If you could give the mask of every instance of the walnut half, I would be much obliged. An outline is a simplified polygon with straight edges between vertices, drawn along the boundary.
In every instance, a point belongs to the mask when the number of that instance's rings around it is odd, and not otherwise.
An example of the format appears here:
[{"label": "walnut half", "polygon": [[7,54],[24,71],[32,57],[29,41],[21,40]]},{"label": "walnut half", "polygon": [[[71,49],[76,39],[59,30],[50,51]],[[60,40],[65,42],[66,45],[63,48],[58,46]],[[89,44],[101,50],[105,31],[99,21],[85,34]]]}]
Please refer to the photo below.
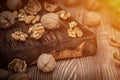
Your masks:
[{"label": "walnut half", "polygon": [[66,20],[69,18],[70,18],[71,14],[70,16],[70,13],[63,10],[61,11],[56,12],[56,13],[61,19]]},{"label": "walnut half", "polygon": [[47,2],[44,2],[44,7],[46,10],[51,12],[56,10],[58,7],[58,5],[56,4],[51,4]]},{"label": "walnut half", "polygon": [[17,31],[11,34],[11,35],[13,39],[20,41],[25,41],[28,36],[27,34],[20,31]]},{"label": "walnut half", "polygon": [[44,29],[44,25],[43,27],[41,23],[38,23],[34,25],[30,28],[29,27],[28,33],[30,33],[30,36],[35,39],[37,40],[41,38],[43,35],[45,31]]},{"label": "walnut half", "polygon": [[71,37],[75,38],[78,37],[82,37],[83,34],[81,30],[77,27],[73,28],[68,29],[67,33],[68,31],[68,36]]},{"label": "walnut half", "polygon": [[25,61],[18,59],[13,59],[8,65],[9,72],[10,71],[14,73],[18,73],[19,71],[19,73],[26,72],[27,68],[27,65]]}]

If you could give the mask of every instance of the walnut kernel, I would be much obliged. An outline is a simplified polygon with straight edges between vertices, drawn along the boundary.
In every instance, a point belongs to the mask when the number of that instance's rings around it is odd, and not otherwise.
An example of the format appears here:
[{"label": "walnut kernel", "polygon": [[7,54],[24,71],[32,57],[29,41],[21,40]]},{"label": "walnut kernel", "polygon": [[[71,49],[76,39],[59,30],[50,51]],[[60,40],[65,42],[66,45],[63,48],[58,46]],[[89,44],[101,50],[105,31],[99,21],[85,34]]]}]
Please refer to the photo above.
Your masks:
[{"label": "walnut kernel", "polygon": [[81,30],[77,27],[73,28],[68,29],[67,33],[68,31],[68,36],[71,37],[75,38],[78,37],[82,37],[83,34]]},{"label": "walnut kernel", "polygon": [[29,27],[28,33],[30,33],[30,36],[35,39],[37,40],[41,38],[43,35],[45,31],[44,29],[44,25],[43,27],[41,23],[38,23],[34,25],[30,28]]},{"label": "walnut kernel", "polygon": [[73,28],[77,26],[77,22],[73,21],[72,20],[69,24],[69,28]]},{"label": "walnut kernel", "polygon": [[20,41],[25,41],[28,36],[27,34],[20,31],[17,31],[11,34],[11,35],[13,39]]}]

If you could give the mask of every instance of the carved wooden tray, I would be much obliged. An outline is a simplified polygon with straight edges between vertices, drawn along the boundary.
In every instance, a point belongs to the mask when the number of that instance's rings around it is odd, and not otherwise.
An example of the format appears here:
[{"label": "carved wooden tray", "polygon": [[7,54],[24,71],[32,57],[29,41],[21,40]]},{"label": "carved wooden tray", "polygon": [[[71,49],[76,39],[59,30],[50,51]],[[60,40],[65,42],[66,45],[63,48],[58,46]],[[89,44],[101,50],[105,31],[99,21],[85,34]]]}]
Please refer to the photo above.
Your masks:
[{"label": "carved wooden tray", "polygon": [[[72,38],[68,36],[67,31],[67,26],[70,21],[76,21],[71,17],[70,19],[63,21],[61,19],[61,24],[59,29],[55,30],[47,30],[41,39],[37,40],[32,39],[30,38],[25,41],[27,42],[20,42],[15,40],[11,37],[11,33],[16,32],[14,31],[19,30],[27,33],[28,29],[30,25],[26,25],[25,23],[17,21],[17,19],[15,25],[11,28],[6,30],[0,29],[0,58],[2,62],[3,65],[7,66],[7,65],[12,59],[17,58],[25,60],[28,64],[29,65],[33,62],[38,58],[40,54],[45,53],[49,53],[54,50],[57,51],[65,50],[67,49],[71,50],[77,48],[81,43],[85,41],[94,47],[92,55],[93,54],[97,53],[96,52],[97,47],[96,38],[94,34],[90,31],[88,30],[82,25],[78,23],[79,27],[82,31],[83,32],[83,36],[80,38]],[[39,13],[40,16],[45,15],[43,14],[50,13],[43,8],[42,8],[42,9]],[[87,50],[92,47],[87,46],[89,47],[84,47],[83,54],[91,53]],[[71,58],[75,58],[73,57],[68,57],[70,56],[63,58],[57,57],[57,59],[62,59]],[[43,7],[43,2],[47,0],[41,0],[40,2],[42,6]],[[60,7],[59,8],[56,12],[62,10]],[[50,1],[50,3],[55,3],[51,1]],[[77,57],[81,57],[79,56],[74,56]],[[60,54],[55,53],[58,55]]]}]

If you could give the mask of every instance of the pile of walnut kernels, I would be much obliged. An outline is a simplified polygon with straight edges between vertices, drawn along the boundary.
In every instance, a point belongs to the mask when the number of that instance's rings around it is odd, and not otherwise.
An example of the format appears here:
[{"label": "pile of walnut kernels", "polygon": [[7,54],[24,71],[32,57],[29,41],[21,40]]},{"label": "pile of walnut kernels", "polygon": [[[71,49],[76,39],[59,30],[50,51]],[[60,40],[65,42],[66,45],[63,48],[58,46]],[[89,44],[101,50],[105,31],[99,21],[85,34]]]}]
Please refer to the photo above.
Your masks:
[{"label": "pile of walnut kernels", "polygon": [[[11,34],[12,38],[19,41],[26,41],[28,37],[34,38],[36,40],[40,39],[44,34],[46,29],[47,30],[48,29],[46,25],[47,24],[50,24],[49,27],[52,27],[49,29],[58,29],[60,25],[58,24],[60,24],[60,20],[66,20],[70,18],[70,13],[63,10],[59,11],[53,13],[54,10],[55,12],[58,7],[57,4],[53,4],[46,2],[44,2],[44,6],[45,10],[49,12],[50,13],[45,14],[42,16],[41,16],[38,14],[41,9],[42,8],[40,3],[38,2],[40,1],[34,0],[37,1],[33,3],[35,3],[33,6],[32,2],[28,2],[28,6],[27,4],[24,8],[22,8],[17,11],[16,10],[12,12],[13,16],[21,22],[23,22],[28,25],[31,24],[32,26],[28,29],[28,33],[27,33],[20,31],[16,31]],[[82,31],[79,29],[77,24],[79,24],[75,21],[70,21],[68,25],[69,27],[67,31],[69,37],[74,37],[72,38],[81,37],[83,35]],[[50,16],[53,18],[49,19],[47,19],[45,20],[46,19],[43,20],[47,22],[45,22],[46,24],[43,23],[42,24],[43,21],[41,21],[41,18],[46,15],[50,15],[49,16],[48,18],[50,18]],[[59,19],[57,19],[58,16]],[[56,15],[57,17],[55,17]],[[53,14],[55,15],[52,15]],[[55,20],[56,19],[58,20]]]}]

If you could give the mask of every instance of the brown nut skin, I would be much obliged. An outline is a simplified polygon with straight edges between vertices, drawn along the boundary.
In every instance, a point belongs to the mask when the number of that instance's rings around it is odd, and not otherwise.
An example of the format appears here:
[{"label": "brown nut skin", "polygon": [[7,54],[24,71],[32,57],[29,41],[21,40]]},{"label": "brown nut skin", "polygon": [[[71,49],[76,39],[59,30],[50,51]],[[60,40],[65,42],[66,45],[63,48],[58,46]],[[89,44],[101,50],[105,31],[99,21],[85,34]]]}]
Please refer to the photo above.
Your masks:
[{"label": "brown nut skin", "polygon": [[31,80],[30,76],[28,74],[24,73],[17,73],[12,75],[7,79],[10,80]]},{"label": "brown nut skin", "polygon": [[14,25],[15,21],[15,16],[9,11],[2,11],[4,12],[0,13],[0,28],[5,29],[7,29],[13,26],[11,25]]},{"label": "brown nut skin", "polygon": [[53,13],[48,13],[44,15],[41,17],[41,21],[42,25],[46,28],[44,29],[49,29],[50,30],[59,28],[60,24],[60,20],[57,14]]},{"label": "brown nut skin", "polygon": [[27,68],[27,65],[25,61],[18,59],[14,59],[8,64],[8,68],[10,72],[15,73],[21,73],[26,72]]},{"label": "brown nut skin", "polygon": [[7,0],[6,4],[9,9],[13,11],[21,8],[23,3],[22,4],[22,0]]}]

